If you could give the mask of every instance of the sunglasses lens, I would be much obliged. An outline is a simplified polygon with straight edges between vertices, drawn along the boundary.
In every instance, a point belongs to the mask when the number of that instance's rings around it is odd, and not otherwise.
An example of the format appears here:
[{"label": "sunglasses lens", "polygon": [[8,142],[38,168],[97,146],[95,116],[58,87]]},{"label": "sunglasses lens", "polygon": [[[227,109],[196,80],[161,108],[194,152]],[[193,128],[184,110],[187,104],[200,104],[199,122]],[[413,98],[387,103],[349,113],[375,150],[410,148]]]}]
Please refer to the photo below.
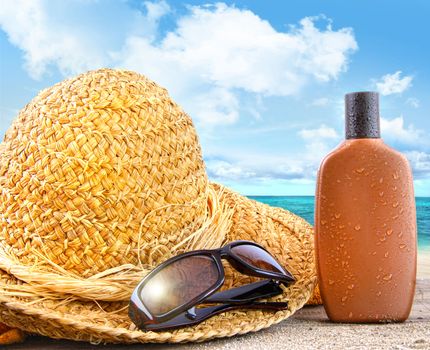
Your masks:
[{"label": "sunglasses lens", "polygon": [[140,295],[141,299],[144,304],[153,315],[162,315],[191,301],[195,298],[203,294],[215,285],[219,277],[219,273],[216,262],[213,257],[203,255],[185,257],[168,265],[151,278],[144,286],[141,290]]},{"label": "sunglasses lens", "polygon": [[231,248],[232,253],[237,257],[243,261],[256,268],[270,272],[280,273],[281,274],[291,276],[281,266],[268,252],[261,248],[257,246],[249,244],[241,244]]}]

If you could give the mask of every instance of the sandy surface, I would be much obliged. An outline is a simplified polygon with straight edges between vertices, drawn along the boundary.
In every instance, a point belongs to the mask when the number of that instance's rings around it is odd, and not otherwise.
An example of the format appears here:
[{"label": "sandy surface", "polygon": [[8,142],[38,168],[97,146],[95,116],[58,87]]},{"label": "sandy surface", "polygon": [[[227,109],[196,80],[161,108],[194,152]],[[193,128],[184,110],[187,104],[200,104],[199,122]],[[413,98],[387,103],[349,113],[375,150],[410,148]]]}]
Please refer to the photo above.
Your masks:
[{"label": "sandy surface", "polygon": [[[145,344],[110,346],[94,346],[84,343],[67,342],[59,343],[55,342],[47,343],[43,341],[31,341],[31,348],[29,342],[23,344],[19,347],[13,346],[9,349],[57,350],[64,349],[109,350],[135,350],[139,349],[146,350],[173,350],[177,349],[204,350],[229,349],[236,350],[259,350],[263,349],[276,350],[289,350],[326,349],[330,350],[357,349],[369,350],[378,349],[430,349],[430,322],[408,321],[402,324],[378,324],[374,325],[352,324],[333,324],[326,320],[315,321],[302,319],[294,317],[262,331],[224,339],[215,340],[203,343],[178,345],[174,344]],[[306,307],[305,310],[313,307]]]},{"label": "sandy surface", "polygon": [[430,349],[430,323],[414,323],[379,325],[333,325],[327,321],[317,324],[313,321],[300,321],[292,319],[266,330],[257,333],[239,337],[214,341],[208,343],[190,346],[186,349],[204,350],[217,349],[247,349],[251,350],[268,349],[278,350],[307,349],[328,349],[332,350],[359,349]]},{"label": "sandy surface", "polygon": [[428,249],[421,249],[418,251],[417,266],[417,274],[418,278],[430,278],[430,248],[426,248]]}]

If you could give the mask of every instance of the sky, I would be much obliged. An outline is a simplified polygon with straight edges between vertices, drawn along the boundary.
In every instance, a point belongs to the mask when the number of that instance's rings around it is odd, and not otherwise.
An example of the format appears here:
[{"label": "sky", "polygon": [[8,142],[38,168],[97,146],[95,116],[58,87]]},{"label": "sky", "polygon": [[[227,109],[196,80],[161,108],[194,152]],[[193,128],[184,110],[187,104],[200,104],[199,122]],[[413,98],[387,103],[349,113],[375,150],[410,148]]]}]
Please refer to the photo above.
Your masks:
[{"label": "sky", "polygon": [[416,196],[430,196],[430,31],[430,2],[424,0],[406,1],[261,1],[234,1],[216,2],[204,1],[32,0],[0,0],[0,138],[17,114],[39,91],[69,77],[94,69],[109,67],[133,70],[145,75],[168,89],[170,94],[193,119],[198,132],[209,177],[246,195],[314,195],[316,171],[323,157],[344,140],[344,94],[353,91],[372,90],[380,93],[382,139],[388,144],[406,155],[413,170]]}]

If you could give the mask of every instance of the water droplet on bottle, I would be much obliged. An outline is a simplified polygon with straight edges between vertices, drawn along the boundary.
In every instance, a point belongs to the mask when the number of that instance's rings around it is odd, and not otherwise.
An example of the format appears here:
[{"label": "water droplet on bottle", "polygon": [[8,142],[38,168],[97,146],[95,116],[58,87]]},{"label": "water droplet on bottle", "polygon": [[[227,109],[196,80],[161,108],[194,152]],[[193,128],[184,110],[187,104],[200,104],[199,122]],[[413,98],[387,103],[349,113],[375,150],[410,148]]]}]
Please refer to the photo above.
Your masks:
[{"label": "water droplet on bottle", "polygon": [[375,250],[372,254],[372,255],[376,255],[377,252]]},{"label": "water droplet on bottle", "polygon": [[392,278],[392,274],[388,274],[386,275],[382,278],[386,281],[390,281]]},{"label": "water droplet on bottle", "polygon": [[338,228],[341,229],[345,228],[345,225],[339,225]]},{"label": "water droplet on bottle", "polygon": [[344,247],[344,243],[341,243],[340,246],[342,249]]},{"label": "water droplet on bottle", "polygon": [[361,229],[360,225],[357,225],[353,228],[357,231],[359,231]]},{"label": "water droplet on bottle", "polygon": [[346,296],[345,296],[341,298],[341,301],[344,302],[349,298]]},{"label": "water droplet on bottle", "polygon": [[393,186],[393,191],[396,191],[397,190],[397,186]]},{"label": "water droplet on bottle", "polygon": [[349,318],[352,318],[353,317],[353,313],[351,311],[349,314]]},{"label": "water droplet on bottle", "polygon": [[384,255],[385,258],[388,258],[389,254],[389,252],[386,252]]},{"label": "water droplet on bottle", "polygon": [[382,197],[384,196],[384,192],[382,190],[380,193],[379,191],[379,196]]},{"label": "water droplet on bottle", "polygon": [[389,237],[393,232],[393,229],[390,229],[386,231],[386,233]]},{"label": "water droplet on bottle", "polygon": [[321,225],[326,225],[327,221],[323,220],[321,220]]},{"label": "water droplet on bottle", "polygon": [[394,202],[392,206],[395,208],[398,207],[399,203],[398,202],[395,202],[395,204]]},{"label": "water droplet on bottle", "polygon": [[386,241],[386,237],[383,237],[379,239],[381,241],[379,242],[383,242]]},{"label": "water droplet on bottle", "polygon": [[337,183],[341,183],[341,180],[339,179],[336,180]]},{"label": "water droplet on bottle", "polygon": [[376,294],[378,297],[382,295],[382,292],[380,291],[379,290]]},{"label": "water droplet on bottle", "polygon": [[406,244],[400,244],[399,247],[400,249],[404,249],[406,246]]},{"label": "water droplet on bottle", "polygon": [[394,172],[392,176],[394,177],[392,178],[396,180],[399,179],[399,175],[397,171],[395,172]]},{"label": "water droplet on bottle", "polygon": [[350,284],[350,286],[349,284],[347,288],[351,290],[354,288],[354,284]]},{"label": "water droplet on bottle", "polygon": [[357,173],[361,174],[365,169],[366,168],[359,168],[355,170]]},{"label": "water droplet on bottle", "polygon": [[399,239],[400,238],[403,236],[403,232],[401,230],[398,235]]},{"label": "water droplet on bottle", "polygon": [[332,285],[336,282],[333,280],[331,280],[329,279],[328,283],[330,284],[328,285]]},{"label": "water droplet on bottle", "polygon": [[334,215],[336,219],[340,218],[341,214],[337,213]]},{"label": "water droplet on bottle", "polygon": [[379,184],[380,182],[382,185],[383,181],[383,177],[382,176],[379,180]]}]

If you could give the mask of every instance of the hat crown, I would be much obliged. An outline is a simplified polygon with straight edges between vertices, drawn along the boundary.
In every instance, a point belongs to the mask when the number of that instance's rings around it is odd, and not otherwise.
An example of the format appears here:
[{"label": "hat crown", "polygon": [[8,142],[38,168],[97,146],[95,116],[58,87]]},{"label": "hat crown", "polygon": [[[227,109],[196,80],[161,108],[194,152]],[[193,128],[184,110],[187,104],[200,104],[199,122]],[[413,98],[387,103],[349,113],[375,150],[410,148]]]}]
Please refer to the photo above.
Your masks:
[{"label": "hat crown", "polygon": [[40,253],[56,264],[69,271],[86,276],[126,263],[136,264],[139,260],[150,265],[159,261],[165,252],[202,225],[207,199],[207,178],[198,140],[191,118],[169,97],[167,91],[145,77],[133,72],[104,69],[87,73],[60,83],[43,91],[24,108],[6,134],[4,142],[0,146],[0,242],[25,264],[32,264]]}]

